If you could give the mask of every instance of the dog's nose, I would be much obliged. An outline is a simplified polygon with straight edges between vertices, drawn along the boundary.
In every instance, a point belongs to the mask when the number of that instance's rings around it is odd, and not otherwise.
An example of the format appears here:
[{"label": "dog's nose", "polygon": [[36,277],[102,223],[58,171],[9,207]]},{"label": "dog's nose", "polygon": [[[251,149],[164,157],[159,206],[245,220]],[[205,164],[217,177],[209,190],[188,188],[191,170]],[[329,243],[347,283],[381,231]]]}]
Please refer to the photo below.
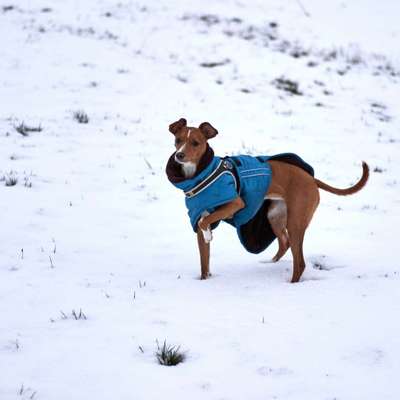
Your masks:
[{"label": "dog's nose", "polygon": [[176,157],[179,161],[183,161],[184,157],[185,159],[185,154],[182,152],[178,152],[176,153]]}]

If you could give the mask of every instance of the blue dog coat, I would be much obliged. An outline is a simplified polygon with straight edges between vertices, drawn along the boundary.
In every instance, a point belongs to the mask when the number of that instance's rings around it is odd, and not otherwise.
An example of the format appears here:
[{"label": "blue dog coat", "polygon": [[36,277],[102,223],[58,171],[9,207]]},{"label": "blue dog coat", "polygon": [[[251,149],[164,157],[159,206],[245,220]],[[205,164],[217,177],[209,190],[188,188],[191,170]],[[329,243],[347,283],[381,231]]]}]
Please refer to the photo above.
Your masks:
[{"label": "blue dog coat", "polygon": [[[235,227],[239,238],[242,244],[249,252],[258,253],[264,250],[276,238],[268,222],[267,215],[270,200],[264,200],[271,181],[271,169],[268,160],[275,160],[289,163],[298,166],[310,174],[314,174],[312,167],[306,163],[298,156],[292,153],[285,153],[272,156],[257,156],[241,155],[222,158],[215,156],[211,150],[210,162],[197,175],[190,179],[172,179],[172,173],[181,168],[175,164],[173,154],[167,165],[167,174],[172,184],[185,192],[186,205],[193,230],[197,232],[199,220],[205,212],[210,213],[214,212],[216,208],[231,201],[240,196],[245,203],[245,207],[234,214],[232,218],[224,221]],[[214,229],[220,223],[217,222],[210,227]]]},{"label": "blue dog coat", "polygon": [[[253,218],[263,203],[265,195],[268,189],[271,178],[271,172],[270,167],[266,161],[268,156],[256,157],[245,155],[239,155],[222,159],[219,157],[214,157],[210,164],[199,174],[192,179],[188,179],[174,185],[185,192],[186,196],[185,201],[193,231],[197,232],[197,225],[199,220],[204,212],[213,213],[217,207],[230,202],[239,196],[241,197],[245,204],[244,208],[234,214],[233,218],[225,221],[238,228]],[[206,178],[211,176],[220,166],[224,167],[223,172],[219,175],[205,187],[197,192],[195,190]]]}]

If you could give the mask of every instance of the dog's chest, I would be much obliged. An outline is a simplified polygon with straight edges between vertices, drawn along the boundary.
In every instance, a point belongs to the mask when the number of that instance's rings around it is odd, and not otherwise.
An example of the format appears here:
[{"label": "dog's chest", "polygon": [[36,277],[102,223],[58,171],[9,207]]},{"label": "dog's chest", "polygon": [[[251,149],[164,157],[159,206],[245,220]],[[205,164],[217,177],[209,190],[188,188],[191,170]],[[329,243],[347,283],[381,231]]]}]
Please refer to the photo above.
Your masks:
[{"label": "dog's chest", "polygon": [[[213,213],[217,207],[230,202],[240,196],[247,206],[234,215],[227,222],[237,227],[249,221],[257,212],[263,203],[265,195],[269,187],[271,175],[270,167],[266,161],[268,157],[262,156],[258,158],[245,155],[240,156],[228,157],[218,162],[223,162],[228,165],[219,176],[209,182],[206,180],[212,177],[213,170],[206,176],[193,180],[191,190],[188,191],[191,195],[185,199],[186,204],[193,229],[196,230],[198,220],[204,212]],[[200,186],[204,180],[207,184],[199,193],[192,189]],[[196,194],[192,195],[194,191]]]}]

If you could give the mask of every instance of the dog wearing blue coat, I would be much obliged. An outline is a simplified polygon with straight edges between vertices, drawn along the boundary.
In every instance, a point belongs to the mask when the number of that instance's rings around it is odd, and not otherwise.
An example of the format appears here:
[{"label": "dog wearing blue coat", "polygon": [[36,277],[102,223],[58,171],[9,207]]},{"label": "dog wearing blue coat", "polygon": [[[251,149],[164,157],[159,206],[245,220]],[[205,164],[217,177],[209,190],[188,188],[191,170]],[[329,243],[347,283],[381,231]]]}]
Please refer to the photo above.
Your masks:
[{"label": "dog wearing blue coat", "polygon": [[298,282],[305,268],[303,252],[303,243],[305,232],[319,203],[319,188],[340,196],[356,193],[364,187],[368,179],[369,169],[366,163],[362,163],[363,175],[355,185],[345,189],[335,188],[315,178],[313,168],[295,154],[285,153],[272,156],[255,156],[241,155],[221,158],[215,155],[207,141],[217,135],[218,131],[208,122],[201,123],[198,128],[188,127],[186,119],[182,118],[168,126],[169,130],[175,137],[175,151],[168,160],[166,171],[168,178],[173,185],[184,192],[186,205],[193,230],[197,233],[197,239],[200,253],[201,279],[207,279],[210,275],[210,243],[212,239],[212,230],[216,228],[221,220],[235,227],[242,245],[250,252],[259,253],[267,248],[277,238],[279,247],[272,261],[277,262],[290,248],[293,256],[293,270],[291,282]]}]

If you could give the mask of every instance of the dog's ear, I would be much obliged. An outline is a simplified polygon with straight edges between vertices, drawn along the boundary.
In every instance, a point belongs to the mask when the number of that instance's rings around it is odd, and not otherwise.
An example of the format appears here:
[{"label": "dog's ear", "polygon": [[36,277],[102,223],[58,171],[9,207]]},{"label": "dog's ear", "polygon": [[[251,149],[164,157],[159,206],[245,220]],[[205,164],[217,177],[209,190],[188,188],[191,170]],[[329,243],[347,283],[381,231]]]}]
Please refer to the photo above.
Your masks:
[{"label": "dog's ear", "polygon": [[179,119],[179,120],[169,125],[169,131],[175,135],[178,131],[184,127],[186,127],[187,123],[186,119],[182,118]]},{"label": "dog's ear", "polygon": [[214,128],[211,124],[207,122],[204,122],[200,124],[199,128],[200,130],[208,140],[216,136],[218,133],[217,129]]}]

